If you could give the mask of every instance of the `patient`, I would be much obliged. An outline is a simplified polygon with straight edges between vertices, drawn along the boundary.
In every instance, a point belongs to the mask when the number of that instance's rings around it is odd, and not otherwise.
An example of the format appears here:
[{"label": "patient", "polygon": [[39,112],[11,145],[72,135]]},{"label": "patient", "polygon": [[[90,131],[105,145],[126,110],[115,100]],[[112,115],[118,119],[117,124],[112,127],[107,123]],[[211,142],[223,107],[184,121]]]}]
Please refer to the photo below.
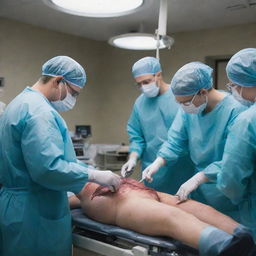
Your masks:
[{"label": "patient", "polygon": [[[171,237],[181,241],[194,248],[199,248],[200,255],[230,255],[235,256],[250,255],[249,252],[253,246],[252,240],[248,233],[244,232],[244,228],[231,218],[217,211],[211,207],[192,200],[177,204],[178,200],[175,196],[155,191],[132,179],[123,179],[120,187],[118,191],[114,193],[110,191],[107,187],[103,187],[93,183],[87,183],[78,195],[69,198],[71,208],[81,206],[82,210],[89,217],[99,222],[114,225],[148,235],[157,235]],[[230,235],[235,232],[240,235]]]}]

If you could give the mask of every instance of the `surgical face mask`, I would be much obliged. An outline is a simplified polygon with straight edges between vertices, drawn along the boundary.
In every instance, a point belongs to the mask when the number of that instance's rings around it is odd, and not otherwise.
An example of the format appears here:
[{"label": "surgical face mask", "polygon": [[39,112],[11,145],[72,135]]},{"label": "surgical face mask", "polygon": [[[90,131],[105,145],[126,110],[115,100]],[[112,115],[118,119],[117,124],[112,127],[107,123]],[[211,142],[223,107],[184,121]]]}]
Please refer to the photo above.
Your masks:
[{"label": "surgical face mask", "polygon": [[209,97],[205,96],[206,98],[206,102],[197,107],[197,106],[194,105],[193,102],[194,99],[197,94],[196,94],[189,103],[181,103],[181,106],[183,110],[187,113],[192,114],[197,114],[202,113],[205,109],[208,103],[208,98]]},{"label": "surgical face mask", "polygon": [[152,82],[152,83],[146,85],[142,85],[141,88],[141,90],[145,96],[150,98],[155,97],[159,94],[159,92],[160,88],[157,86],[156,82]]},{"label": "surgical face mask", "polygon": [[250,101],[245,99],[242,97],[242,92],[243,88],[242,86],[239,94],[237,90],[236,91],[237,86],[233,86],[231,87],[232,95],[233,97],[242,104],[248,107],[252,106],[255,102],[255,99],[254,101]]},{"label": "surgical face mask", "polygon": [[76,102],[76,98],[73,96],[67,91],[67,95],[66,96],[63,100],[55,101],[51,102],[51,103],[55,109],[59,112],[65,112],[72,109],[74,107]]}]

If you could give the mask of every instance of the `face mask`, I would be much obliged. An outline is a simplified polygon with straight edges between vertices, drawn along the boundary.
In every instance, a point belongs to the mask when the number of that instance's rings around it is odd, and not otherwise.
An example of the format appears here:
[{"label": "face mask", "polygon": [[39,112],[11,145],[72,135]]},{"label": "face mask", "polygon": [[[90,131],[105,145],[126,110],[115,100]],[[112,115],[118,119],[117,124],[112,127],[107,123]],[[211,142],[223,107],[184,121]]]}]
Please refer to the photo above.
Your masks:
[{"label": "face mask", "polygon": [[74,107],[76,102],[76,98],[74,97],[67,91],[67,93],[66,97],[62,100],[56,101],[52,101],[51,103],[55,109],[59,112],[65,112],[72,109]]},{"label": "face mask", "polygon": [[182,109],[187,113],[192,114],[197,114],[202,113],[205,109],[208,103],[208,98],[206,95],[206,102],[197,107],[193,104],[193,101],[195,97],[197,94],[192,98],[192,99],[190,103],[188,104],[181,104]]},{"label": "face mask", "polygon": [[160,88],[157,86],[155,82],[153,82],[151,83],[146,85],[142,85],[141,90],[145,96],[150,98],[155,97],[159,94],[159,92]]},{"label": "face mask", "polygon": [[242,91],[243,87],[242,86],[239,94],[237,90],[236,91],[236,86],[232,86],[234,87],[231,87],[232,92],[232,96],[239,102],[244,105],[248,107],[252,106],[255,102],[256,101],[251,101],[247,100],[242,97]]}]

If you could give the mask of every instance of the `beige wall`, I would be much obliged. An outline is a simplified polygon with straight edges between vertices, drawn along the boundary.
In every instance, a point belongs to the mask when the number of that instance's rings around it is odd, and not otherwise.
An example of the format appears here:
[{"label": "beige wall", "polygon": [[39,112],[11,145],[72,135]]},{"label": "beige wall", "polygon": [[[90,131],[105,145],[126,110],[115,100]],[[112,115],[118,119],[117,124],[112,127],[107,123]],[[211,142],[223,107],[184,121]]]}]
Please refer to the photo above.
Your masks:
[{"label": "beige wall", "polygon": [[[93,142],[98,143],[116,143],[127,142],[126,125],[133,103],[139,93],[134,84],[130,72],[132,64],[138,59],[142,57],[156,54],[151,51],[144,52],[123,50],[112,47],[104,42],[99,42],[55,32],[5,19],[0,19],[0,76],[4,76],[6,80],[5,94],[1,99],[7,103],[27,85],[31,85],[36,81],[40,74],[41,65],[48,59],[57,55],[69,55],[82,64],[86,69],[88,76],[88,82],[74,110],[63,115],[68,124],[70,129],[74,129],[74,124],[92,124]],[[177,69],[188,62],[197,60],[204,61],[206,56],[231,55],[240,49],[247,47],[256,47],[256,24],[250,24],[210,30],[174,34],[175,43],[171,51],[161,50],[161,61],[165,79],[168,83]]]},{"label": "beige wall", "polygon": [[[169,83],[174,73],[183,65],[191,61],[205,61],[205,56],[231,55],[243,48],[250,47],[256,47],[256,24],[250,24],[248,25],[243,25],[218,29],[198,31],[197,32],[177,33],[173,35],[175,42],[171,50],[162,50],[160,55],[164,78]],[[130,73],[131,66],[137,59],[151,54],[154,56],[155,52],[140,52],[117,49],[110,46],[106,46],[106,52],[109,57],[104,58],[105,66],[104,71],[110,74],[109,78],[104,85],[108,90],[105,95],[106,99],[103,103],[103,107],[105,116],[103,118],[107,132],[101,134],[100,140],[110,143],[113,142],[125,141],[126,137],[124,127],[134,101],[138,93],[133,84]]]},{"label": "beige wall", "polygon": [[0,19],[0,77],[5,77],[5,91],[4,95],[0,100],[8,103],[22,90],[27,86],[33,85],[37,80],[41,73],[41,67],[44,62],[50,58],[57,55],[67,55],[75,59],[85,67],[88,77],[88,82],[85,89],[82,93],[76,108],[68,113],[63,115],[68,124],[70,129],[74,129],[74,124],[91,124],[96,135],[101,133],[100,117],[101,111],[100,103],[103,96],[96,85],[100,84],[100,76],[98,75],[101,68],[101,56],[105,47],[105,43],[101,42],[97,42],[52,31],[47,30],[5,19]]}]

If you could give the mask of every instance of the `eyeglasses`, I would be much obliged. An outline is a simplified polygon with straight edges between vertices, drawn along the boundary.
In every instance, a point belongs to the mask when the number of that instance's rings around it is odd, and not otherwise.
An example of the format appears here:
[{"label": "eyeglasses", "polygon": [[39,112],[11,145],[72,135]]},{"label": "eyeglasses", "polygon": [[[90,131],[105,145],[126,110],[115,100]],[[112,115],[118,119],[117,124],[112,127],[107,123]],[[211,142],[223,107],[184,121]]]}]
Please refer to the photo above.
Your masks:
[{"label": "eyeglasses", "polygon": [[65,83],[70,90],[71,95],[76,98],[79,96],[79,92],[78,92],[71,87],[66,81]]}]

